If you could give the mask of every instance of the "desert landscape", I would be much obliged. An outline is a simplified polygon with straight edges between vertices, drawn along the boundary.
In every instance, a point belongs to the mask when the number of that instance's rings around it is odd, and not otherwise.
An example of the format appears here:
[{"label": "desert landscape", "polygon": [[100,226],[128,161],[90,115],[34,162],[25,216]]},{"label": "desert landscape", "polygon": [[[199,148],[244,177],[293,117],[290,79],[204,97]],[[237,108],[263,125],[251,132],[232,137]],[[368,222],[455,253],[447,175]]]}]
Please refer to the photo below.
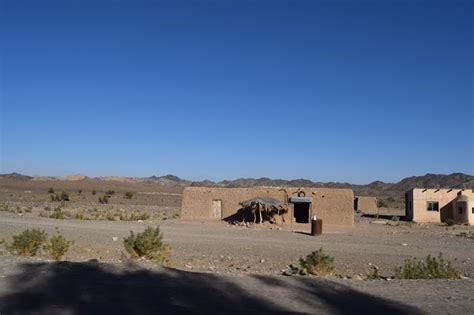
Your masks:
[{"label": "desert landscape", "polygon": [[474,314],[474,99],[474,2],[470,0],[411,1],[243,0],[222,1],[208,0],[79,0],[5,0],[0,3],[1,36],[0,55],[0,315],[183,314],[309,314],[362,315],[420,314],[461,315]]},{"label": "desert landscape", "polygon": [[[54,291],[59,284],[49,277],[72,277],[75,284],[83,272],[90,272],[90,280],[79,287],[67,287],[71,294],[84,294],[101,277],[113,277],[105,283],[115,293],[94,292],[107,299],[119,299],[125,287],[135,287],[137,295],[132,299],[146,300],[146,287],[169,294],[166,303],[169,311],[202,308],[197,296],[181,304],[172,300],[180,298],[168,284],[145,284],[138,280],[142,277],[162,279],[168,277],[182,278],[188,290],[199,290],[192,283],[204,281],[211,295],[220,286],[234,286],[248,293],[263,290],[274,293],[264,295],[268,301],[260,306],[262,296],[249,304],[257,309],[270,312],[277,310],[311,312],[315,309],[329,311],[334,307],[345,310],[357,300],[359,310],[373,312],[382,311],[416,313],[467,313],[474,301],[473,227],[464,225],[420,224],[404,221],[396,200],[402,200],[401,189],[407,189],[407,185],[421,185],[472,187],[473,177],[462,174],[421,176],[411,179],[410,184],[386,184],[368,185],[359,191],[383,199],[393,200],[394,207],[383,210],[388,215],[372,216],[356,214],[354,227],[324,225],[324,234],[317,237],[311,236],[306,225],[283,227],[271,223],[237,225],[222,221],[188,221],[180,219],[180,208],[183,188],[189,185],[200,185],[171,176],[142,179],[118,178],[89,178],[79,175],[62,178],[29,177],[18,174],[0,175],[1,186],[0,199],[0,309],[5,311],[23,309],[13,301],[23,299],[25,294],[33,294],[39,287]],[[59,233],[73,243],[61,259],[66,262],[55,263],[43,249],[31,258],[13,255],[6,249],[13,236],[29,228],[40,229],[50,235]],[[408,280],[394,279],[395,268],[413,257],[422,260],[428,255],[435,256],[440,254],[460,272],[460,280]],[[171,248],[170,257],[163,267],[147,259],[134,259],[124,250],[123,240],[133,231],[137,233],[159,225],[164,240]],[[321,277],[298,275],[299,259],[320,248],[334,259],[334,273]],[[59,298],[46,295],[42,303],[34,302],[22,311],[50,312]],[[223,311],[232,309],[243,310],[248,309],[248,305],[230,298],[219,307]],[[42,276],[13,288],[8,283],[15,283],[28,274],[32,274],[36,269]],[[347,304],[333,305],[324,299],[326,295],[335,295],[331,298],[347,299]],[[62,309],[87,310],[74,305],[62,305]],[[307,292],[308,296],[291,297],[296,292]],[[382,191],[379,186],[404,188]],[[129,306],[131,313],[139,309],[137,305]],[[149,312],[152,305],[144,306],[136,301]],[[131,276],[125,281],[121,280],[122,275]],[[317,183],[316,185],[350,185]],[[377,296],[379,304],[371,302]],[[107,203],[102,202],[107,195]]]}]

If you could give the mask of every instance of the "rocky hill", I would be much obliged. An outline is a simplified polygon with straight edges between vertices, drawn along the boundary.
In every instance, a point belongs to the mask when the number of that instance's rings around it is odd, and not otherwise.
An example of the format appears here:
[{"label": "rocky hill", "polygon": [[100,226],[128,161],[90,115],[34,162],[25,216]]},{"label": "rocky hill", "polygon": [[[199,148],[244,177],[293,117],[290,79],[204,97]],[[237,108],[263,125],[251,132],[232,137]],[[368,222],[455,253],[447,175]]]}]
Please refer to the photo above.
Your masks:
[{"label": "rocky hill", "polygon": [[48,180],[67,181],[83,181],[94,182],[99,185],[101,181],[106,182],[126,183],[130,184],[137,183],[156,184],[162,186],[184,187],[191,186],[236,187],[254,187],[258,186],[275,187],[318,187],[341,188],[352,188],[356,194],[381,197],[400,197],[407,191],[413,188],[467,188],[474,189],[474,176],[461,173],[455,173],[447,175],[435,174],[428,174],[421,176],[414,176],[405,178],[397,183],[385,183],[378,180],[366,185],[357,185],[348,183],[330,182],[315,182],[305,179],[297,179],[291,180],[263,178],[241,178],[233,180],[226,180],[218,182],[214,182],[209,180],[195,181],[186,180],[173,175],[142,177],[118,177],[114,176],[91,178],[84,175],[77,175],[62,177],[35,177],[27,176],[16,173],[9,174],[0,174],[1,180],[26,181],[44,181]]}]

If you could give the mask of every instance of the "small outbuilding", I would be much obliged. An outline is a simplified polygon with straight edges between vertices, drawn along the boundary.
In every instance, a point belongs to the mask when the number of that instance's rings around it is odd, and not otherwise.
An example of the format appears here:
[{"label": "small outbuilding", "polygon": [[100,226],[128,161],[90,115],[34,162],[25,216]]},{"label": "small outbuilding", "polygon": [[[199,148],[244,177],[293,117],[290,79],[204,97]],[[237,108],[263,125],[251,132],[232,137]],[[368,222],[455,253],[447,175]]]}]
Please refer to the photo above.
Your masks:
[{"label": "small outbuilding", "polygon": [[425,188],[416,188],[409,191],[405,194],[405,199],[406,217],[410,220],[418,222],[445,222],[448,220],[452,220],[457,223],[461,223],[474,225],[474,193],[472,189],[445,189],[435,188],[431,189]]},{"label": "small outbuilding", "polygon": [[313,216],[323,220],[325,224],[353,226],[354,222],[354,195],[352,189],[312,188],[279,188],[273,187],[231,188],[201,187],[186,187],[183,192],[182,208],[181,217],[187,220],[216,220],[256,222],[260,217],[256,207],[261,207],[262,221],[272,221],[279,224],[309,224]]}]

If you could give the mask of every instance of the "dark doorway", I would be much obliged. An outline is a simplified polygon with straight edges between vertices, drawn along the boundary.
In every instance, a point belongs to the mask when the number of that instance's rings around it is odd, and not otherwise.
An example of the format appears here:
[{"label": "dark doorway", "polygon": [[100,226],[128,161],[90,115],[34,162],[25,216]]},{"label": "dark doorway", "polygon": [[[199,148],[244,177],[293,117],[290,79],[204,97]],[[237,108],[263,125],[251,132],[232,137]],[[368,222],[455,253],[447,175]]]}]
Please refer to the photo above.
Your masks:
[{"label": "dark doorway", "polygon": [[310,203],[295,203],[294,206],[294,214],[295,222],[298,223],[309,223],[310,213]]}]

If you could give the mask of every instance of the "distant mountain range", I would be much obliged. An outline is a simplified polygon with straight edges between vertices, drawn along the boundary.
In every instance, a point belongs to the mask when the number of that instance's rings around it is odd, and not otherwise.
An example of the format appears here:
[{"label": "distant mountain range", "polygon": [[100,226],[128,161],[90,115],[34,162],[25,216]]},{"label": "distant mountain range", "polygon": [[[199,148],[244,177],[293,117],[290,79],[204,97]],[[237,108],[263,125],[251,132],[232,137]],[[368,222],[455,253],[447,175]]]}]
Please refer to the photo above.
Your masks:
[{"label": "distant mountain range", "polygon": [[77,181],[85,180],[110,181],[129,183],[139,183],[137,182],[153,183],[165,186],[177,186],[181,187],[190,186],[235,187],[254,187],[258,186],[275,187],[318,187],[341,188],[350,188],[354,190],[356,194],[362,195],[383,196],[399,195],[413,188],[465,188],[474,189],[474,176],[461,173],[455,173],[447,175],[435,174],[428,174],[421,176],[414,176],[405,178],[397,183],[387,183],[379,181],[375,181],[366,185],[359,185],[347,183],[331,182],[315,182],[305,179],[297,179],[291,180],[263,178],[242,178],[217,182],[207,180],[199,181],[192,181],[180,178],[173,175],[142,177],[115,177],[115,176],[91,178],[81,174],[77,174],[64,177],[33,177],[15,173],[9,174],[0,174],[0,178],[24,181],[43,181],[54,180]]}]

